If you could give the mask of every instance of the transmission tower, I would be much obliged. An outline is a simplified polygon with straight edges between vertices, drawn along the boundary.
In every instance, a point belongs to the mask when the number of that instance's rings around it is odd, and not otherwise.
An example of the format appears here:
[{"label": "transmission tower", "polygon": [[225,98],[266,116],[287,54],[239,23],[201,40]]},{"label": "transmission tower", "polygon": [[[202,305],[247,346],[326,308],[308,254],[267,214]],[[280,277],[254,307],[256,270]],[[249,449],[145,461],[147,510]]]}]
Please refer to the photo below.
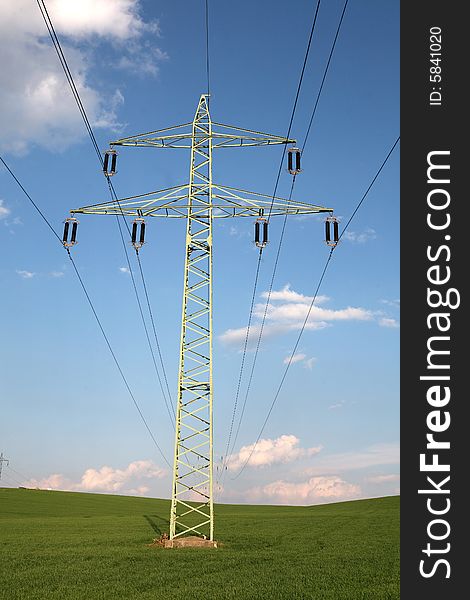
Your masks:
[{"label": "transmission tower", "polygon": [[[279,215],[301,215],[332,211],[333,209],[218,185],[212,179],[213,150],[221,148],[264,146],[280,144],[295,144],[296,140],[212,122],[209,110],[208,93],[200,97],[193,121],[182,125],[120,139],[110,143],[113,160],[112,175],[115,169],[115,146],[162,148],[185,148],[191,150],[189,183],[141,195],[72,210],[70,214],[120,215],[137,217],[133,231],[133,241],[137,251],[143,242],[142,222],[144,217],[186,218],[186,239],[180,351],[177,398],[176,427],[170,526],[170,540],[187,535],[194,535],[214,540],[213,481],[213,457],[212,310],[212,227],[214,218],[251,217],[257,219]],[[140,243],[136,241],[135,231],[139,221],[141,225]]]},{"label": "transmission tower", "polygon": [[3,467],[3,463],[6,463],[7,467],[9,464],[9,460],[5,458],[4,459],[3,451],[0,455],[0,479],[1,481]]}]

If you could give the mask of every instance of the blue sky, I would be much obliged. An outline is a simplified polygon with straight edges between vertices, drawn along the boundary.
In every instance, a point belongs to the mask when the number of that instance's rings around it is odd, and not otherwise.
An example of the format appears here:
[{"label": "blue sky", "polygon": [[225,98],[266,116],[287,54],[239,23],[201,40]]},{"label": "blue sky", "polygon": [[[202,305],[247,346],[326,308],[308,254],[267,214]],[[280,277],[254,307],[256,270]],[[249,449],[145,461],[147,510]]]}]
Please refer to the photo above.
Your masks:
[{"label": "blue sky", "polygon": [[[295,359],[253,459],[238,479],[232,477],[259,433],[328,254],[320,217],[288,219],[266,328],[242,427],[219,499],[225,501],[312,503],[396,493],[398,487],[399,393],[399,153],[396,149],[335,251],[313,317],[300,342]],[[0,392],[1,396],[0,447],[17,473],[5,468],[2,484],[15,486],[19,480],[46,487],[170,497],[170,477],[122,383],[65,254],[3,167],[0,171],[0,329]],[[79,3],[51,0],[47,4],[101,148],[112,139],[192,121],[200,94],[206,91],[204,1],[165,2],[93,0]],[[334,207],[337,216],[347,221],[399,133],[399,3],[395,1],[350,0],[305,151],[294,194],[296,200]],[[1,5],[0,144],[1,154],[59,232],[69,209],[109,200],[107,187],[34,0]],[[215,121],[280,135],[286,134],[316,2],[210,2],[211,113]],[[82,216],[73,254],[109,338],[145,416],[171,463],[173,436],[147,346],[114,217]],[[240,348],[247,322],[257,258],[250,218],[215,221],[214,298],[215,456],[220,458],[225,450],[241,359]],[[156,219],[148,223],[147,242],[141,256],[172,394],[176,391],[184,244],[184,222]],[[120,151],[114,185],[121,198],[187,182],[189,153],[128,148]],[[282,148],[222,150],[214,159],[214,182],[272,195]],[[322,1],[291,135],[302,143],[344,2]],[[254,323],[260,323],[282,224],[273,218],[270,228],[271,243],[263,254]],[[287,198],[292,177],[283,169],[277,194]],[[254,355],[248,352],[245,382]]]}]

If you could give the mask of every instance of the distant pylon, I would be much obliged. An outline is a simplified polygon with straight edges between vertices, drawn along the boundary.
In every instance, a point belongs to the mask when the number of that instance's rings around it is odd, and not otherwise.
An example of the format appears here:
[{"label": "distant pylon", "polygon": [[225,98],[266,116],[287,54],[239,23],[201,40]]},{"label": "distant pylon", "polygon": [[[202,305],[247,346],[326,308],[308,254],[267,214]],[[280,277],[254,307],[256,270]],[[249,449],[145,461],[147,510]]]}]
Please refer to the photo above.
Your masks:
[{"label": "distant pylon", "polygon": [[262,146],[295,143],[296,140],[212,122],[209,110],[208,94],[202,94],[193,121],[182,125],[120,139],[111,143],[110,147],[119,146],[162,148],[186,148],[191,150],[189,183],[155,192],[72,210],[72,214],[118,215],[143,217],[186,218],[186,238],[182,316],[177,401],[175,446],[170,524],[170,539],[192,534],[214,540],[213,479],[213,445],[212,314],[212,224],[214,218],[251,217],[255,219],[280,215],[302,215],[333,211],[333,209],[219,185],[212,181],[213,150],[221,148]]},{"label": "distant pylon", "polygon": [[9,460],[5,458],[3,452],[0,455],[0,479],[1,481],[3,467],[3,463],[6,463],[7,467],[9,464]]}]

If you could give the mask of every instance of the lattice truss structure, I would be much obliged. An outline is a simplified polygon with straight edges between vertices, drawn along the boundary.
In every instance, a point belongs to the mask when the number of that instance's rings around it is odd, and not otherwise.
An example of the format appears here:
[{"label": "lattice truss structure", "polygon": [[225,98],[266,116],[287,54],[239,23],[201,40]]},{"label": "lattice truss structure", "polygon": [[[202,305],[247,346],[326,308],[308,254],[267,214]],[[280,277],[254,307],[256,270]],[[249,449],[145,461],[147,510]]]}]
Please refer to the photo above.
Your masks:
[{"label": "lattice truss structure", "polygon": [[211,122],[208,95],[201,95],[193,122],[161,130],[133,136],[111,142],[111,147],[120,146],[163,148],[186,148],[191,150],[189,183],[150,193],[72,210],[71,214],[119,215],[145,217],[183,218],[187,220],[181,336],[177,399],[175,446],[170,528],[170,539],[188,535],[204,536],[213,541],[214,533],[213,484],[213,428],[212,423],[213,403],[212,364],[212,227],[214,218],[245,217],[249,216],[257,218],[266,213],[270,216],[290,214],[295,215],[330,212],[334,209],[279,198],[215,184],[212,179],[213,150],[218,148],[264,146],[279,144],[295,144],[295,140]]}]

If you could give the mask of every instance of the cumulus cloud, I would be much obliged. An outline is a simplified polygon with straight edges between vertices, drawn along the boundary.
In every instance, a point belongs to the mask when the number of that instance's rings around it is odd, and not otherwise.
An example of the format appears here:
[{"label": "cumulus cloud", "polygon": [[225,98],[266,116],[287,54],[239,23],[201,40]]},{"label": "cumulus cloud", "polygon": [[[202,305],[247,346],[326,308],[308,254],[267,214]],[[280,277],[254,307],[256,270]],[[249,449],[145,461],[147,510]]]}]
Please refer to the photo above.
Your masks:
[{"label": "cumulus cloud", "polygon": [[368,228],[362,232],[346,231],[344,232],[343,237],[344,239],[353,243],[363,244],[367,242],[377,238],[377,235],[374,229]]},{"label": "cumulus cloud", "polygon": [[[317,297],[313,306],[311,305],[313,298],[292,290],[288,284],[280,290],[272,291],[269,303],[257,303],[254,308],[254,315],[261,323],[254,322],[250,329],[247,347],[252,348],[256,343],[261,328],[261,324],[264,318],[263,337],[267,338],[293,331],[298,331],[303,327],[308,330],[314,330],[323,329],[333,322],[354,320],[355,321],[368,321],[373,320],[375,316],[373,312],[367,309],[359,307],[348,307],[340,309],[331,309],[318,306],[330,300],[326,295]],[[228,329],[218,337],[223,344],[241,347],[246,338],[247,327]],[[268,299],[268,292],[262,292],[261,297]]]},{"label": "cumulus cloud", "polygon": [[[67,84],[59,62],[49,40],[47,30],[37,7],[27,0],[0,3],[0,33],[3,42],[0,47],[0,103],[2,107],[0,122],[2,137],[1,150],[23,155],[35,144],[60,151],[86,135],[80,115]],[[94,66],[100,41],[117,45],[121,56],[131,56],[135,63],[143,63],[139,54],[143,52],[146,60],[157,64],[162,56],[144,51],[144,33],[158,33],[158,23],[145,23],[140,15],[140,2],[136,0],[83,0],[76,2],[65,0],[48,0],[48,10],[60,40],[77,88],[92,125],[120,130],[116,111],[124,99],[118,90],[105,94],[90,83],[90,73]]]},{"label": "cumulus cloud", "polygon": [[381,302],[386,305],[389,306],[396,308],[400,308],[400,299],[395,299],[391,300],[387,299],[382,299]]},{"label": "cumulus cloud", "polygon": [[[273,290],[269,296],[269,292],[266,291],[261,294],[261,298],[266,298],[270,297],[270,300],[274,301],[293,302],[306,304],[310,304],[314,298],[311,296],[307,296],[299,293],[291,289],[291,284],[287,284],[280,290]],[[329,300],[329,297],[324,295],[318,295],[315,300],[315,303],[318,305],[323,303]]]},{"label": "cumulus cloud", "polygon": [[378,322],[381,327],[392,328],[399,328],[399,324],[397,320],[393,318],[387,317],[381,317]]},{"label": "cumulus cloud", "polygon": [[81,489],[88,491],[105,491],[114,492],[119,491],[131,480],[145,478],[160,478],[165,475],[165,471],[157,466],[150,460],[133,461],[124,469],[115,469],[108,466],[104,466],[97,470],[92,468],[87,469],[83,475],[81,481],[78,485]]},{"label": "cumulus cloud", "polygon": [[396,474],[388,474],[384,475],[378,475],[369,477],[365,480],[371,483],[379,483],[377,484],[396,482],[400,480],[400,475]]},{"label": "cumulus cloud", "polygon": [[284,358],[283,363],[284,364],[293,364],[295,363],[304,361],[305,358],[306,360],[306,355],[303,353],[296,353],[298,354],[290,355]]},{"label": "cumulus cloud", "polygon": [[304,353],[295,353],[297,354],[286,356],[283,360],[283,365],[291,365],[297,363],[301,364],[310,371],[313,367],[314,363],[316,362],[316,358],[313,357],[307,358],[307,355]]},{"label": "cumulus cloud", "polygon": [[255,467],[267,466],[279,463],[288,463],[303,458],[315,455],[321,451],[321,446],[306,448],[299,447],[300,439],[293,435],[282,435],[275,439],[260,439],[257,444],[253,444],[242,447],[239,452],[229,456],[227,463],[228,470],[236,471],[244,465]]},{"label": "cumulus cloud", "polygon": [[7,218],[11,211],[10,210],[4,203],[4,200],[0,199],[0,220]]},{"label": "cumulus cloud", "polygon": [[355,451],[331,454],[322,453],[321,457],[313,461],[312,465],[302,470],[302,474],[306,476],[316,476],[333,473],[339,474],[355,470],[381,466],[386,465],[398,465],[400,460],[400,452],[399,443],[387,443],[377,444]]},{"label": "cumulus cloud", "polygon": [[42,479],[32,479],[25,483],[26,487],[37,487],[43,489],[49,489],[73,491],[121,493],[143,495],[149,491],[148,486],[138,484],[143,479],[160,479],[166,475],[166,471],[155,464],[150,460],[141,460],[132,462],[125,469],[116,469],[105,465],[99,469],[91,468],[86,469],[79,482],[75,482],[65,477],[61,474],[54,474]]},{"label": "cumulus cloud", "polygon": [[151,76],[156,77],[160,71],[159,66],[162,61],[168,60],[169,56],[159,48],[154,46],[154,39],[152,43],[148,42],[143,45],[133,43],[127,47],[128,54],[120,57],[116,64],[116,68],[125,70],[141,76]]},{"label": "cumulus cloud", "polygon": [[125,266],[121,267],[119,267],[119,270],[121,273],[130,274],[129,268]]},{"label": "cumulus cloud", "polygon": [[345,405],[345,401],[343,399],[342,401],[331,404],[328,408],[331,410],[335,410],[341,408]]},{"label": "cumulus cloud", "polygon": [[[351,307],[335,310],[331,309],[327,309],[313,305],[309,313],[310,304],[304,303],[292,303],[282,304],[269,304],[266,318],[272,321],[301,326],[308,316],[307,327],[313,328],[317,324],[329,321],[348,320],[371,320],[373,316],[372,312],[363,308]],[[262,317],[265,309],[265,305],[259,303],[255,308],[255,315]]]},{"label": "cumulus cloud", "polygon": [[145,29],[154,33],[159,33],[158,22],[146,24],[139,15],[139,0],[80,0],[80,2],[70,2],[70,0],[47,0],[48,11],[52,18],[56,29],[67,35],[83,38],[90,35],[105,36],[125,40],[139,36]]},{"label": "cumulus cloud", "polygon": [[[220,341],[226,345],[237,347],[241,347],[244,343],[247,333],[247,326],[239,328],[227,329],[224,333],[219,336]],[[292,330],[291,325],[286,323],[282,324],[278,323],[267,323],[263,329],[263,339],[269,338],[286,333]],[[248,336],[248,345],[247,347],[251,349],[255,347],[261,330],[261,324],[253,324],[250,328]],[[318,324],[318,328],[322,328],[328,326],[325,322],[324,324]]]},{"label": "cumulus cloud", "polygon": [[36,274],[37,273],[25,270],[16,270],[16,272],[21,278],[26,279],[32,279]]},{"label": "cumulus cloud", "polygon": [[338,501],[360,497],[361,489],[359,485],[346,482],[338,476],[320,476],[310,478],[306,481],[297,483],[279,480],[252,489],[247,492],[247,496],[250,500],[259,501],[265,500],[281,504],[308,505],[331,501]]}]

